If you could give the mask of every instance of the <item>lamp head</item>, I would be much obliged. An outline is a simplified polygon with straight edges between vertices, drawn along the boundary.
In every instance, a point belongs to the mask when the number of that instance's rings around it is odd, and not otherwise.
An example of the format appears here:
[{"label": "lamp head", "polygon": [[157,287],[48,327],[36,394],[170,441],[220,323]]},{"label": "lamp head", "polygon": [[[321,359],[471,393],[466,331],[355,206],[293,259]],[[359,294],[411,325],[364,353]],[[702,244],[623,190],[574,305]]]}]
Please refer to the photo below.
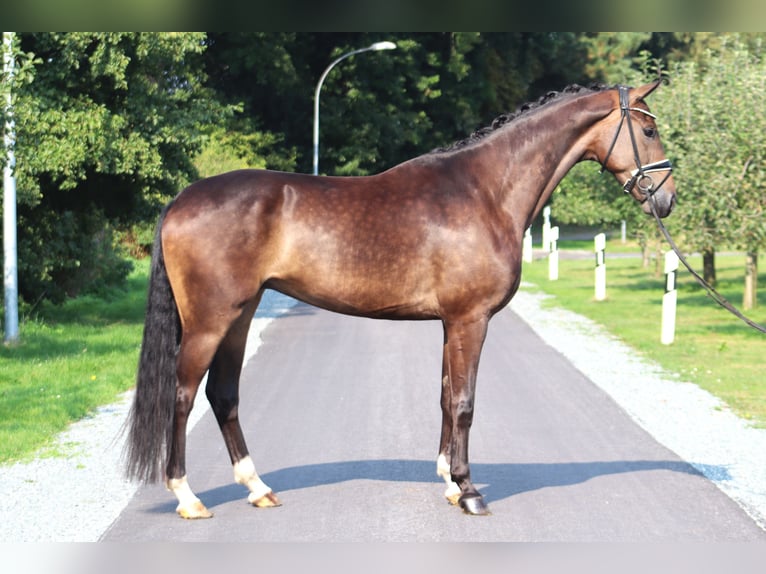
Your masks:
[{"label": "lamp head", "polygon": [[394,49],[397,47],[395,43],[388,41],[383,41],[381,42],[377,42],[371,45],[369,49],[377,51],[382,50],[389,50]]}]

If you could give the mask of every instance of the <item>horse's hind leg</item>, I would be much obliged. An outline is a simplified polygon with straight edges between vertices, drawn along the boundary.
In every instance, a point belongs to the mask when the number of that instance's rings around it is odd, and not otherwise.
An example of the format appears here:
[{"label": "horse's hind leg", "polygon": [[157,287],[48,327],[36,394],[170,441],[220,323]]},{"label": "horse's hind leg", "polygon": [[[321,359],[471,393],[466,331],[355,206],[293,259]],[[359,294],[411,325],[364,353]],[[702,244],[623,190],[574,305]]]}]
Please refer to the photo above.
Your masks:
[{"label": "horse's hind leg", "polygon": [[[232,380],[228,373],[233,373],[233,391],[236,397],[237,381],[244,351],[244,344],[250,319],[257,302],[253,301],[250,311],[204,307],[200,304],[194,306],[187,303],[186,308],[196,308],[196,313],[186,313],[195,319],[188,319],[184,327],[177,359],[177,381],[173,433],[168,459],[166,485],[178,499],[177,513],[184,518],[210,518],[212,514],[192,491],[187,480],[185,455],[187,422],[203,376],[209,370],[207,394],[211,394],[210,387],[216,388],[216,381]],[[234,343],[241,332],[242,343],[238,353]],[[228,365],[232,356],[233,366]]]},{"label": "horse's hind leg", "polygon": [[247,337],[253,314],[259,299],[258,297],[254,302],[246,307],[242,315],[232,326],[217,351],[209,369],[206,394],[220,428],[234,468],[234,477],[236,482],[247,487],[250,492],[248,499],[256,507],[268,507],[279,506],[280,502],[271,489],[259,477],[249,454],[238,417],[239,395],[239,382]]},{"label": "horse's hind leg", "polygon": [[166,471],[166,486],[178,499],[177,513],[184,518],[209,518],[213,515],[196,496],[191,489],[187,481],[185,455],[187,423],[200,383],[218,345],[219,338],[210,336],[192,336],[185,332],[182,339],[177,359],[177,382],[173,430]]}]

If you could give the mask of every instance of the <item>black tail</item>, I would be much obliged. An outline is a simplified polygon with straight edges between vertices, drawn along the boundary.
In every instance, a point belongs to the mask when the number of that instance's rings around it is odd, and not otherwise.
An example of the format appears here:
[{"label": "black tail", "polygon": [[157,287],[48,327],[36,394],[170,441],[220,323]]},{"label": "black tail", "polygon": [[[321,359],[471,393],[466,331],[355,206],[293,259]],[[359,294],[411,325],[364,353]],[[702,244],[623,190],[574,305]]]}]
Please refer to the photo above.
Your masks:
[{"label": "black tail", "polygon": [[127,423],[129,435],[125,449],[126,461],[126,474],[128,478],[149,482],[157,482],[162,476],[168,446],[172,438],[176,390],[176,358],[180,337],[179,314],[166,271],[160,233],[167,210],[167,206],[159,218],[154,242],[143,339],[138,367],[136,388],[133,403]]}]

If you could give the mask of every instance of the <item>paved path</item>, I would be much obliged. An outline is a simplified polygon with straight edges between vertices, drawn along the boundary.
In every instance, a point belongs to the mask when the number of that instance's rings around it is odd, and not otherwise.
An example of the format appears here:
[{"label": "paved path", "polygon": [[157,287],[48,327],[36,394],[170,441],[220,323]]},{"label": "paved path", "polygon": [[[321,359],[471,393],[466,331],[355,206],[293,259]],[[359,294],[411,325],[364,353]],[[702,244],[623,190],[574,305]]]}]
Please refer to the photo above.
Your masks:
[{"label": "paved path", "polygon": [[443,483],[434,473],[440,423],[439,398],[441,327],[438,322],[403,323],[352,318],[299,305],[265,329],[262,346],[243,371],[241,418],[259,473],[279,494],[284,507],[258,510],[246,504],[244,488],[233,484],[228,455],[209,411],[190,433],[188,453],[190,484],[216,516],[210,521],[185,521],[175,516],[175,498],[160,485],[142,487],[102,539],[114,541],[590,541],[766,541],[766,534],[729,497],[635,424],[621,408],[507,308],[492,320],[480,368],[475,421],[471,436],[472,475],[494,513],[489,517],[466,516],[442,499]]}]

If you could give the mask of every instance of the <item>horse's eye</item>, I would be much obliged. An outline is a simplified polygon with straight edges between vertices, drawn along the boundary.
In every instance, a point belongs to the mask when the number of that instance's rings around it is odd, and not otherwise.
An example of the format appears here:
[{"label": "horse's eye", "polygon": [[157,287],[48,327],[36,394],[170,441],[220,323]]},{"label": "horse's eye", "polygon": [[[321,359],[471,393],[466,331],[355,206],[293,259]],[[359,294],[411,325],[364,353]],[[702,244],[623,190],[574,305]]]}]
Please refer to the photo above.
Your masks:
[{"label": "horse's eye", "polygon": [[643,131],[644,135],[648,138],[654,138],[656,134],[656,129],[652,127],[647,127],[643,129]]}]

